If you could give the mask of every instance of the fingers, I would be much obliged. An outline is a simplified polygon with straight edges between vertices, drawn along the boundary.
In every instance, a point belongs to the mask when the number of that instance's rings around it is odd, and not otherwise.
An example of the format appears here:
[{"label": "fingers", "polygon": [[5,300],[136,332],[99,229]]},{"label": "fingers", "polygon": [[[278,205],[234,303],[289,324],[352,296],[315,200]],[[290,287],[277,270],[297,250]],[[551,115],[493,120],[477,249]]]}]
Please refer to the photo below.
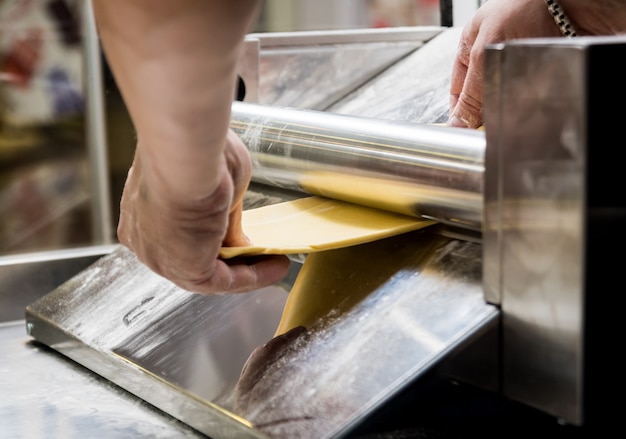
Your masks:
[{"label": "fingers", "polygon": [[[246,168],[247,150],[228,156],[232,162],[221,168],[224,172],[221,182],[209,198],[200,203],[192,198],[190,202],[168,199],[146,182],[145,174],[151,171],[144,169],[140,153],[136,155],[126,181],[120,206],[120,216],[117,229],[119,242],[134,252],[140,261],[154,272],[186,290],[206,294],[249,291],[275,283],[286,276],[289,266],[289,259],[284,256],[262,257],[234,260],[226,262],[216,259],[221,245],[250,245],[241,225],[243,198],[250,174]],[[230,172],[231,166],[239,169],[239,173]]]},{"label": "fingers", "polygon": [[252,170],[252,163],[247,148],[240,139],[233,131],[229,129],[227,139],[227,145],[225,152],[227,166],[233,183],[234,193],[231,210],[229,212],[228,225],[223,241],[223,246],[244,246],[252,244],[243,231],[241,222],[242,218],[243,203],[243,199],[248,187]]},{"label": "fingers", "polygon": [[[126,238],[123,243],[135,253],[140,261],[155,273],[167,279],[184,290],[205,295],[247,292],[268,286],[280,281],[287,275],[289,269],[290,261],[285,255],[267,255],[245,258],[234,258],[227,261],[218,259],[210,253],[207,258],[198,253],[196,260],[184,259],[190,255],[182,249],[174,249],[184,251],[178,257],[164,253],[162,248],[149,245],[138,237],[132,240]],[[124,229],[120,235],[125,237],[134,235]]]},{"label": "fingers", "polygon": [[482,93],[483,70],[482,51],[469,63],[461,91],[458,95],[451,98],[456,103],[452,109],[448,123],[451,126],[473,128],[477,128],[483,125],[483,117],[482,110],[483,106]]},{"label": "fingers", "polygon": [[248,187],[252,172],[252,161],[248,149],[240,138],[230,128],[227,133],[226,144],[224,155],[228,171],[232,180],[235,193],[233,203],[237,203],[243,196]]},{"label": "fingers", "polygon": [[237,258],[226,261],[222,260],[216,260],[214,270],[208,278],[198,281],[182,280],[178,282],[172,279],[179,286],[189,291],[210,295],[215,294],[246,292],[271,285],[283,279],[287,274],[290,262],[286,256],[280,255],[266,255],[249,258]]},{"label": "fingers", "polygon": [[450,117],[448,121],[449,126],[476,128],[482,125],[482,88],[483,66],[483,47],[476,41],[480,26],[480,15],[477,15],[471,23],[463,30],[452,70],[450,92]]},{"label": "fingers", "polygon": [[459,43],[451,74],[450,97],[450,109],[453,110],[456,106],[460,95],[462,91],[465,78],[467,74],[467,70],[469,63],[469,47],[466,40],[463,36]]},{"label": "fingers", "polygon": [[452,71],[450,94],[450,117],[447,125],[462,127],[477,128],[483,125],[483,110],[484,52],[489,44],[524,38],[560,36],[559,31],[543,2],[532,0],[491,0],[481,6],[463,30]]},{"label": "fingers", "polygon": [[241,201],[234,206],[230,213],[228,222],[229,226],[223,239],[222,246],[230,247],[247,246],[253,244],[250,239],[246,235],[242,227],[243,205],[243,201]]}]

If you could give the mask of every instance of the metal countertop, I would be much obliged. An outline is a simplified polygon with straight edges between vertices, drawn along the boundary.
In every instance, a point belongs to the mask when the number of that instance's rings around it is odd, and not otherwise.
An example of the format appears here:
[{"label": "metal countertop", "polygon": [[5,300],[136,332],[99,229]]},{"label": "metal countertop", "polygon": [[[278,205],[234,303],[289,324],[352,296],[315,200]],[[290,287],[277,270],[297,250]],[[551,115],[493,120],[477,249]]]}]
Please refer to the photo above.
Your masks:
[{"label": "metal countertop", "polygon": [[[205,438],[207,437],[92,372],[32,339],[27,335],[24,321],[0,322],[0,439],[61,438],[65,439],[80,438],[117,439],[124,438]],[[557,424],[554,419],[528,408],[504,401],[493,394],[482,392],[474,388],[434,379],[422,384],[420,391],[410,391],[400,397],[400,401],[380,414],[377,419],[352,437],[363,439],[448,439],[505,437],[515,431],[522,435],[545,433],[554,438],[572,439],[587,437],[583,431]]]},{"label": "metal countertop", "polygon": [[95,437],[102,439],[139,437],[144,438],[201,438],[205,436],[93,373],[34,340],[27,335],[24,321],[0,322],[0,434],[1,438],[61,438],[65,439]]}]

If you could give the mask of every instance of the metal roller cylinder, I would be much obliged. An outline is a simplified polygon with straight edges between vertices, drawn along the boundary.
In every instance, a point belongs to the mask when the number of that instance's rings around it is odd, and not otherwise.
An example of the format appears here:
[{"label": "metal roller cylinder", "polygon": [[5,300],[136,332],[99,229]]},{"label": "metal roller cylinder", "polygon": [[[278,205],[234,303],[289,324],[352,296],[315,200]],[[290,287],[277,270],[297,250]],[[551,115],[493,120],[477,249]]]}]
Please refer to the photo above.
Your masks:
[{"label": "metal roller cylinder", "polygon": [[231,128],[240,136],[250,151],[253,163],[253,181],[274,187],[299,191],[374,207],[479,231],[482,223],[485,136],[483,131],[424,124],[383,120],[318,111],[275,107],[235,101],[232,108]]}]

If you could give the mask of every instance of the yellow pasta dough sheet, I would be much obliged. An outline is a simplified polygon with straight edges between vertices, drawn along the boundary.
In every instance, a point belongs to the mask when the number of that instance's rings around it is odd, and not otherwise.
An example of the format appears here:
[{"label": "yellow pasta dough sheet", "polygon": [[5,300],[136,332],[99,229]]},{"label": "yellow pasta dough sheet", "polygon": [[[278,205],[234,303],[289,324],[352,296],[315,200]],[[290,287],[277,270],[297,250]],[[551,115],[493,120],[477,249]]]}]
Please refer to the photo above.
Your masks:
[{"label": "yellow pasta dough sheet", "polygon": [[339,318],[375,291],[384,287],[400,272],[418,272],[423,260],[433,251],[435,239],[419,230],[408,233],[354,246],[309,254],[300,270],[287,299],[275,336],[281,335],[298,326],[303,326],[310,329],[314,325],[327,323]]},{"label": "yellow pasta dough sheet", "polygon": [[243,232],[252,240],[253,245],[237,247],[221,247],[220,257],[226,259],[246,255],[275,254],[302,254],[346,247],[369,242],[419,229],[435,223],[435,221],[427,220],[318,196],[312,196],[244,211],[242,219]]}]

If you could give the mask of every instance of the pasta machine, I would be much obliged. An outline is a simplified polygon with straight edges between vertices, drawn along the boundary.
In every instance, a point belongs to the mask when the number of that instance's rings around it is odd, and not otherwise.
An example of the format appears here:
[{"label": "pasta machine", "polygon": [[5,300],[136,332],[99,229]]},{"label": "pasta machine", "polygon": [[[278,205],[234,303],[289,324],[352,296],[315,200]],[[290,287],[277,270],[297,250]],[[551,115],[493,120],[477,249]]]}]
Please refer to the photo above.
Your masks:
[{"label": "pasta machine", "polygon": [[[621,248],[626,209],[618,193],[621,164],[607,148],[621,144],[620,107],[625,98],[621,72],[613,64],[626,54],[626,38],[525,39],[491,47],[486,51],[485,131],[441,126],[447,117],[449,74],[459,35],[459,29],[426,28],[395,33],[363,32],[355,44],[349,33],[284,35],[250,35],[241,70],[246,96],[233,104],[232,126],[250,148],[255,170],[250,191],[282,199],[315,194],[436,220],[437,226],[387,239],[375,261],[359,258],[362,248],[341,249],[337,259],[356,289],[366,290],[346,312],[322,314],[316,326],[273,338],[292,284],[309,255],[293,259],[291,275],[281,284],[244,294],[203,296],[183,291],[148,270],[125,248],[117,247],[26,309],[27,334],[211,438],[356,437],[378,417],[389,416],[389,406],[418,391],[428,377],[436,376],[480,388],[531,408],[577,430],[611,421],[617,408],[605,392],[618,391],[621,371],[609,338],[620,333],[612,293],[619,288],[620,258],[607,250]],[[358,282],[366,270],[380,270],[381,282],[365,287]],[[391,272],[383,261],[401,261]],[[364,41],[377,50],[363,52]]]}]

